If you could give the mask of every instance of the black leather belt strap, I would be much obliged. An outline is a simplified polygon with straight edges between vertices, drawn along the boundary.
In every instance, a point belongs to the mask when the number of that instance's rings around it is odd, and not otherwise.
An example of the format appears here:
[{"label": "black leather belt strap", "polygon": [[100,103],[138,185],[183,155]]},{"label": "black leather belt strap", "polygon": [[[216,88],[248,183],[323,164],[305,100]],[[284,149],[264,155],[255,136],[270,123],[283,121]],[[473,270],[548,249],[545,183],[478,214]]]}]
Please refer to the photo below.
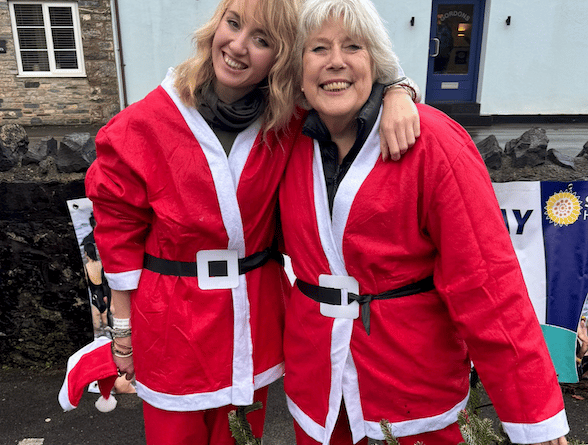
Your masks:
[{"label": "black leather belt strap", "polygon": [[[433,275],[416,282],[398,288],[374,295],[369,294],[359,295],[349,292],[348,295],[349,300],[357,301],[361,305],[362,321],[368,335],[370,334],[370,303],[374,300],[378,300],[398,298],[429,291],[434,289]],[[341,305],[341,289],[327,288],[307,283],[297,278],[296,284],[302,293],[308,297],[320,303],[324,303],[336,305]]]},{"label": "black leather belt strap", "polygon": [[[187,277],[197,277],[197,269],[196,262],[186,262],[169,260],[155,257],[145,252],[143,268],[164,275]],[[284,262],[282,254],[270,248],[264,250],[253,254],[244,258],[238,260],[239,270],[239,274],[243,274],[262,266],[272,258],[283,265]],[[213,277],[220,276],[227,276],[227,263],[224,261],[215,261],[209,263],[209,276]]]}]

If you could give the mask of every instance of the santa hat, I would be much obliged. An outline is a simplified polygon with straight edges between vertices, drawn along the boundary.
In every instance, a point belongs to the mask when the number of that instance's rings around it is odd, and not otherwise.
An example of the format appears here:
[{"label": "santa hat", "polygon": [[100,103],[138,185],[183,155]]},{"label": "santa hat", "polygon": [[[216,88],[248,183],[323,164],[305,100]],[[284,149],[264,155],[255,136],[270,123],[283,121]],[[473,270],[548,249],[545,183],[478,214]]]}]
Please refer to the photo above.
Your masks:
[{"label": "santa hat", "polygon": [[96,408],[103,412],[112,411],[117,405],[116,399],[110,394],[118,375],[117,367],[113,359],[111,349],[111,340],[106,337],[100,337],[75,353],[68,359],[66,375],[58,397],[59,402],[64,411],[68,411],[77,407],[85,389],[91,382],[97,381],[101,395],[96,404]]}]

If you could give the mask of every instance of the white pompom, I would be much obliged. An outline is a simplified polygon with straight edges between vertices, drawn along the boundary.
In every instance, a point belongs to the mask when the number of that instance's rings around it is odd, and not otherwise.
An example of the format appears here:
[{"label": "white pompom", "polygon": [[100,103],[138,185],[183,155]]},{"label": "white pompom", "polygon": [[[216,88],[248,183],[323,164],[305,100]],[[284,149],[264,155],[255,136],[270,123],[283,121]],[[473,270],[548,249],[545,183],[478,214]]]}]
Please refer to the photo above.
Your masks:
[{"label": "white pompom", "polygon": [[102,396],[101,395],[95,403],[95,406],[99,411],[104,413],[109,412],[115,409],[117,405],[117,401],[114,396],[110,395],[107,400]]}]

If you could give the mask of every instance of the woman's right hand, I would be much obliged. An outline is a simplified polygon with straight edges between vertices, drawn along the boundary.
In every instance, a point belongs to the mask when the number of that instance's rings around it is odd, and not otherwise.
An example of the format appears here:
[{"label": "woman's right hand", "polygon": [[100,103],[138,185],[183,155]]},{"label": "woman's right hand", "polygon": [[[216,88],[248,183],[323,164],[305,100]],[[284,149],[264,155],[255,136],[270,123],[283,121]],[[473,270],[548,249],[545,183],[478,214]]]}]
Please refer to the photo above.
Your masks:
[{"label": "woman's right hand", "polygon": [[[132,380],[135,374],[134,367],[133,356],[131,355],[127,357],[120,357],[116,355],[113,350],[113,358],[116,365],[119,371],[119,375],[125,375],[127,380]],[[132,348],[131,337],[125,337],[117,338],[113,339],[113,348],[122,353],[126,355],[129,351],[132,352]]]},{"label": "woman's right hand", "polygon": [[[130,291],[121,291],[113,289],[111,290],[112,304],[115,310],[112,316],[121,319],[129,319],[131,311]],[[131,355],[127,357],[119,357],[113,354],[114,361],[119,371],[119,375],[125,375],[127,380],[131,380],[134,376],[135,372],[134,369],[133,356]],[[124,355],[132,351],[131,335],[127,337],[118,337],[113,339],[113,346]]]},{"label": "woman's right hand", "polygon": [[113,356],[116,365],[119,371],[119,375],[125,375],[126,380],[132,380],[135,374],[134,369],[133,357],[132,356],[124,358]]}]

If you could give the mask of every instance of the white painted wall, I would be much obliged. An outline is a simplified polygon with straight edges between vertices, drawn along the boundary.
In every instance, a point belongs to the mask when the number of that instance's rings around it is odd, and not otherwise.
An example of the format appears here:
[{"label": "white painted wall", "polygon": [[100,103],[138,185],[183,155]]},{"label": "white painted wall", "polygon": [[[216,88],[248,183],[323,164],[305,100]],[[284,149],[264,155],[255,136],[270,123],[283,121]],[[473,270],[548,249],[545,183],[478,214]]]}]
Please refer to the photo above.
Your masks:
[{"label": "white painted wall", "polygon": [[139,2],[128,0],[118,0],[122,46],[128,103],[130,104],[139,100],[161,83],[169,67],[176,66],[189,56],[192,50],[192,33],[211,17],[218,2],[217,0],[146,0]]},{"label": "white painted wall", "polygon": [[[424,96],[425,91],[427,71],[432,0],[414,0],[410,1],[394,0],[373,0],[387,26],[393,45],[393,49],[398,56],[402,67],[406,75],[412,78],[419,86]],[[415,17],[414,26],[410,24],[411,17]]]},{"label": "white painted wall", "polygon": [[[483,59],[478,94],[482,114],[588,114],[588,2],[584,0],[520,0],[516,1],[500,0],[487,0],[487,25],[484,41],[485,50],[482,55]],[[505,24],[507,16],[511,16],[511,26]]]},{"label": "white painted wall", "polygon": [[[588,114],[588,2],[584,0],[486,0],[486,21],[480,65],[478,100],[483,115],[538,114]],[[140,99],[160,83],[168,68],[176,65],[190,55],[192,32],[210,18],[219,0],[144,0],[139,5],[129,0],[119,0],[122,41],[128,102],[132,103]],[[432,0],[373,0],[387,24],[395,50],[407,75],[413,78],[424,93],[426,85]],[[506,27],[505,20],[511,15],[511,25]],[[415,16],[415,26],[410,26],[410,18]]]}]

